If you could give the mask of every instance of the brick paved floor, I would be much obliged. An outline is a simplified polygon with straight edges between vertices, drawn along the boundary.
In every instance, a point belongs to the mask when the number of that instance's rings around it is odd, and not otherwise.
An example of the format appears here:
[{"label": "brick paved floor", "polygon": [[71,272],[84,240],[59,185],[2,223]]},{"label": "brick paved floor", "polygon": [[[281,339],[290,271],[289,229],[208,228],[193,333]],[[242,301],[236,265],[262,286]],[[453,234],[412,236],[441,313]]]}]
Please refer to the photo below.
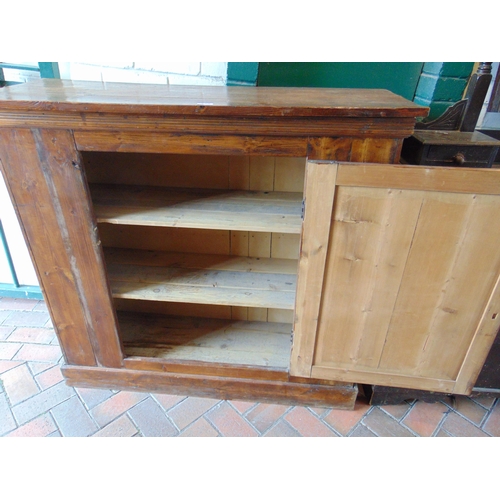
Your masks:
[{"label": "brick paved floor", "polygon": [[414,401],[398,405],[370,406],[360,397],[353,411],[211,399],[162,394],[75,388],[67,387],[61,374],[62,355],[44,301],[0,298],[0,437],[36,436],[41,437],[128,437],[175,437],[257,436],[268,437],[342,437],[434,436],[439,437],[500,437],[500,404],[497,399],[486,397],[445,397],[439,402],[432,404]]}]

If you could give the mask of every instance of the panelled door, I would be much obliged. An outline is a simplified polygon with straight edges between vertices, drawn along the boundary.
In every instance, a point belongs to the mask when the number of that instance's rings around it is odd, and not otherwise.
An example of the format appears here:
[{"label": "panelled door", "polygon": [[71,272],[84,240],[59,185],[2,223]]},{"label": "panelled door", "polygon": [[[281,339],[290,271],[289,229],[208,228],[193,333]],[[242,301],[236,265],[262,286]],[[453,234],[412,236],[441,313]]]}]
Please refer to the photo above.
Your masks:
[{"label": "panelled door", "polygon": [[296,376],[466,394],[471,390],[500,326],[500,170],[322,162],[309,160],[306,175],[305,202],[291,364],[291,374]]}]

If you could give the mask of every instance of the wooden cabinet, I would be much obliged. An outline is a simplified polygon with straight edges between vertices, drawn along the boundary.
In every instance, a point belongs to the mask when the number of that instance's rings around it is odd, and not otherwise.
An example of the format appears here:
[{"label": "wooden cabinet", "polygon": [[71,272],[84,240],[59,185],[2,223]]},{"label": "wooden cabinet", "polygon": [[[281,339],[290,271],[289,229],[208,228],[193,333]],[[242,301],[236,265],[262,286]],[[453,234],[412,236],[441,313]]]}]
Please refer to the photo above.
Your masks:
[{"label": "wooden cabinet", "polygon": [[[493,248],[496,235],[494,217],[498,215],[498,171],[478,171],[476,178],[463,168],[460,178],[446,170],[397,167],[403,139],[412,134],[415,119],[428,111],[387,91],[366,90],[156,86],[42,80],[0,91],[0,160],[65,357],[64,375],[70,385],[118,388],[353,408],[359,382],[446,388],[439,381],[455,384],[465,392],[487,354],[497,316],[498,255]],[[416,307],[432,317],[433,334],[428,336],[413,325]],[[453,327],[471,314],[465,335],[454,333]],[[445,343],[453,346],[445,361],[436,358]],[[417,358],[423,344],[426,353],[418,367],[406,357]],[[442,236],[445,242],[429,247],[428,242]],[[451,280],[439,302],[439,287]]]}]

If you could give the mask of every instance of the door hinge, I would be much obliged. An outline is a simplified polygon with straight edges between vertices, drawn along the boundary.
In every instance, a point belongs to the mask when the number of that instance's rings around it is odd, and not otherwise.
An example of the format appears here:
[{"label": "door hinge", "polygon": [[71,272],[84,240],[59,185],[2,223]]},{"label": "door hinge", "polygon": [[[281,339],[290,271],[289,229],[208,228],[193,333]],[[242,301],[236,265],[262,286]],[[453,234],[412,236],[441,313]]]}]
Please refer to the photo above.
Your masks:
[{"label": "door hinge", "polygon": [[301,219],[304,220],[305,206],[305,201],[303,198],[302,202],[301,213]]}]

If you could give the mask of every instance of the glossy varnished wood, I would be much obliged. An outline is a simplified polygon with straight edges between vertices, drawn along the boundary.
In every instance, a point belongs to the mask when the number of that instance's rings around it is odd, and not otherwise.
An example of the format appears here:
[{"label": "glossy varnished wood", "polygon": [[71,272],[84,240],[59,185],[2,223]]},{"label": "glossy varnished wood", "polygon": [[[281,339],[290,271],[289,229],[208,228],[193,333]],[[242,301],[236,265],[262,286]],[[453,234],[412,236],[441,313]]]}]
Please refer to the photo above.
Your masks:
[{"label": "glossy varnished wood", "polygon": [[90,113],[97,112],[168,115],[241,116],[292,116],[395,117],[407,117],[424,116],[428,113],[425,108],[385,90],[331,89],[204,86],[148,85],[122,83],[85,82],[43,79],[26,85],[13,86],[2,89],[2,109],[12,111]]}]

